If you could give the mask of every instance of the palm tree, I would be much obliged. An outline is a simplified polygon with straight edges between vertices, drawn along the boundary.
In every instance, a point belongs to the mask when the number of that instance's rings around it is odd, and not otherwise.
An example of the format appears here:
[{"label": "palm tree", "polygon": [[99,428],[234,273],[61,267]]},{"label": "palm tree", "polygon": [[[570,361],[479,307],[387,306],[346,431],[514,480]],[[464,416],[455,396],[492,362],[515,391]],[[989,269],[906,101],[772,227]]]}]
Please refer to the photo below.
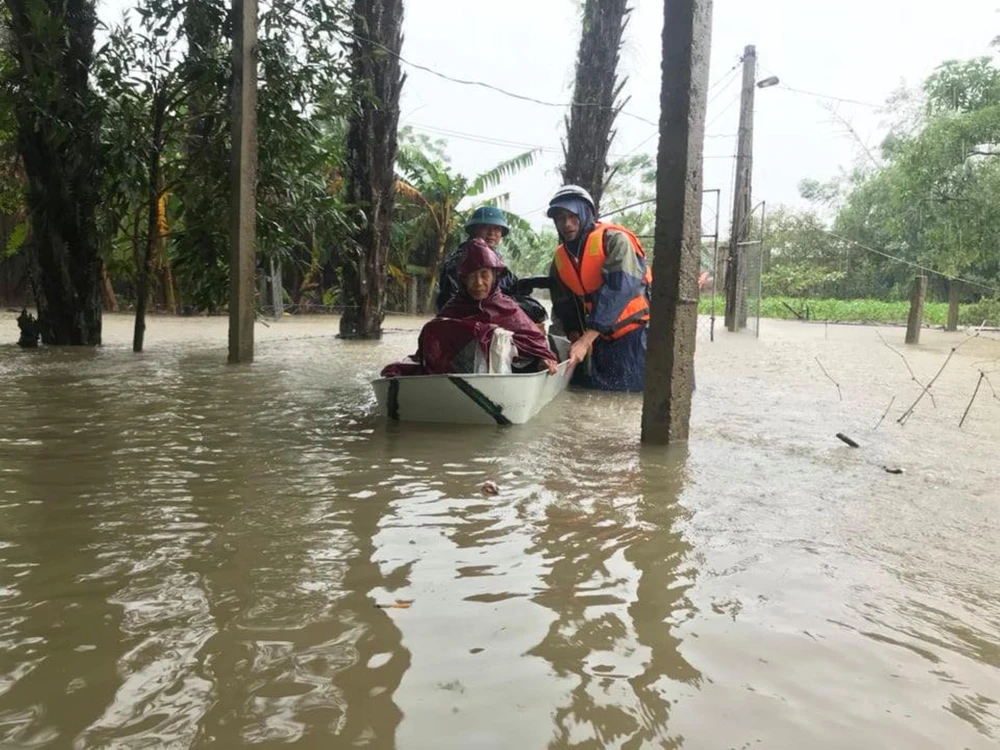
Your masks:
[{"label": "palm tree", "polygon": [[[402,243],[407,250],[430,245],[430,255],[428,267],[430,282],[427,289],[426,308],[432,309],[434,296],[434,282],[440,272],[448,247],[461,241],[462,228],[468,216],[477,205],[489,205],[506,206],[508,194],[496,195],[485,200],[481,197],[510,177],[533,164],[538,151],[531,150],[504,161],[472,179],[452,171],[442,158],[434,158],[412,144],[400,146],[397,158],[398,173],[396,191],[400,204],[397,218],[403,226]],[[508,222],[530,231],[530,226],[522,219],[508,212]],[[481,199],[466,204],[465,209],[459,206],[467,199]]]},{"label": "palm tree", "polygon": [[377,339],[381,337],[384,312],[386,266],[389,252],[394,198],[394,162],[396,157],[400,97],[405,76],[401,73],[399,55],[402,44],[403,0],[354,0],[354,29],[351,53],[353,90],[355,109],[349,120],[347,140],[346,197],[349,203],[357,208],[358,228],[353,240],[357,253],[354,261],[342,267],[346,307],[340,321],[340,335],[344,338]]},{"label": "palm tree", "polygon": [[574,103],[566,120],[567,136],[563,146],[565,159],[563,177],[565,183],[581,185],[590,192],[598,209],[610,175],[607,162],[608,153],[615,134],[613,123],[626,101],[619,98],[627,80],[617,75],[623,33],[628,21],[630,10],[628,0],[584,0],[581,40],[578,51],[573,99]]}]

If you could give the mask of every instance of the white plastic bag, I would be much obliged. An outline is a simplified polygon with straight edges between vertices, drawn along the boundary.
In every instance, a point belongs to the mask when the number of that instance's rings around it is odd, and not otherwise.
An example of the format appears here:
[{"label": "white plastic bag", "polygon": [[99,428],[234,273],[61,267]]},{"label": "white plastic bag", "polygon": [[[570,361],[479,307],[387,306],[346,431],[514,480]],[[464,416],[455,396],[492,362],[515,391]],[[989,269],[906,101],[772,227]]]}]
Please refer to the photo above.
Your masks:
[{"label": "white plastic bag", "polygon": [[490,349],[490,373],[503,374],[510,374],[512,370],[512,363],[519,353],[513,342],[513,332],[502,328],[496,328],[493,333]]},{"label": "white plastic bag", "polygon": [[512,370],[512,363],[518,355],[518,351],[513,342],[513,333],[509,330],[498,327],[493,329],[488,355],[484,355],[477,346],[474,372],[479,373],[502,374],[510,374]]}]

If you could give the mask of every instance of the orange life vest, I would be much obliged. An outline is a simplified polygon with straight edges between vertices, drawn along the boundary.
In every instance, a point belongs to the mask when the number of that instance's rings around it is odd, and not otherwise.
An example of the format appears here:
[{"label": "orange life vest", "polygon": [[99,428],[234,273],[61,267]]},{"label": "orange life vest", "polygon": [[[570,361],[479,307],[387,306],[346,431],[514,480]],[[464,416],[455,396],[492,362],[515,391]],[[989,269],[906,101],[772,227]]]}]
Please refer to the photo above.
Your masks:
[{"label": "orange life vest", "polygon": [[[592,295],[604,285],[602,270],[606,257],[604,244],[605,234],[608,230],[615,230],[627,236],[636,254],[645,261],[645,253],[637,237],[629,230],[619,225],[597,222],[587,238],[579,262],[560,244],[555,252],[554,263],[559,279],[568,289],[583,300],[585,310],[589,314],[593,308]],[[647,292],[652,280],[651,268],[646,264],[642,290],[625,307],[610,334],[602,336],[605,340],[615,340],[646,324],[649,319],[649,304]]]}]

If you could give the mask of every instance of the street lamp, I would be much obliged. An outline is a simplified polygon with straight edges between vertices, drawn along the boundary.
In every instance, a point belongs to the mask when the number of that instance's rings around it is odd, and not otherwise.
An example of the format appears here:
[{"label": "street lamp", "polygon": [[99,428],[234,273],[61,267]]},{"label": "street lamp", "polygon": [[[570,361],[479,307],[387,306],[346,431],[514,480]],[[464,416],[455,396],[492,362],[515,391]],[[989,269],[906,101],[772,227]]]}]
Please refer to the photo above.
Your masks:
[{"label": "street lamp", "polygon": [[780,83],[778,76],[771,76],[757,82],[756,87],[761,89],[774,86]]}]

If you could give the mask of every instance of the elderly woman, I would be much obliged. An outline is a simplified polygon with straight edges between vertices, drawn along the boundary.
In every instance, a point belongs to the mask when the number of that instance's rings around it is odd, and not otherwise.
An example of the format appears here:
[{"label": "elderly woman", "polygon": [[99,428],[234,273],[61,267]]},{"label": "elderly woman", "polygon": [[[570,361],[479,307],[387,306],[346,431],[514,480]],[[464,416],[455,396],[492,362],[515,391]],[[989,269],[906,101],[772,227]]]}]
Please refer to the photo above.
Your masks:
[{"label": "elderly woman", "polygon": [[507,331],[515,351],[511,366],[512,372],[533,372],[545,369],[552,375],[557,371],[557,356],[549,347],[546,336],[516,302],[498,289],[498,277],[505,267],[499,258],[482,239],[476,238],[470,241],[458,270],[460,289],[440,311],[438,316],[425,325],[420,334],[417,353],[406,361],[389,365],[381,374],[386,377],[403,375],[477,372],[477,362],[484,363],[490,360],[491,349],[501,337],[497,329]]},{"label": "elderly woman", "polygon": [[[503,261],[499,246],[510,230],[503,211],[494,206],[481,206],[474,211],[465,226],[469,238],[445,259],[438,282],[438,292],[435,303],[435,310],[439,313],[452,297],[460,292],[462,287],[459,276],[459,267],[474,239],[482,239]],[[531,317],[546,315],[545,308],[536,300],[529,295],[530,287],[520,292],[518,278],[510,269],[503,267],[496,271],[497,288],[506,295],[514,299],[522,309]]]}]

